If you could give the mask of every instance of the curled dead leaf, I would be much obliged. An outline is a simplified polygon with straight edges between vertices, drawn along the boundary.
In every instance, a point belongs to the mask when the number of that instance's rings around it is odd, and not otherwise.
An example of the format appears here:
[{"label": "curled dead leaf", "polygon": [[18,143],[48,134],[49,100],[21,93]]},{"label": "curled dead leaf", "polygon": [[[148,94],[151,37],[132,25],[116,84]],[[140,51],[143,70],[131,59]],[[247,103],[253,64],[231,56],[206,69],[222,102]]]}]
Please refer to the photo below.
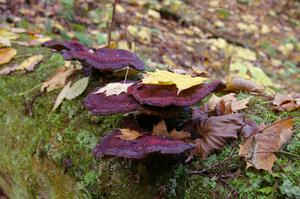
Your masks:
[{"label": "curled dead leaf", "polygon": [[243,119],[243,114],[228,114],[228,115],[208,117],[206,116],[201,116],[195,119],[193,123],[194,128],[195,132],[199,134],[201,138],[195,140],[196,147],[192,154],[198,155],[202,158],[206,158],[213,152],[221,149],[225,145],[228,140],[232,139],[236,139],[240,130],[244,124]]},{"label": "curled dead leaf", "polygon": [[175,129],[173,129],[170,133],[170,137],[172,137],[174,139],[181,140],[185,140],[190,138],[191,136],[191,134],[189,132],[185,131],[178,131]]},{"label": "curled dead leaf", "polygon": [[226,80],[226,89],[232,91],[238,92],[239,91],[250,92],[263,93],[264,91],[264,87],[260,85],[253,81],[249,80],[239,77],[227,77]]},{"label": "curled dead leaf", "polygon": [[265,127],[261,131],[261,133],[253,135],[246,140],[244,144],[240,145],[239,156],[244,157],[247,163],[247,168],[252,166],[257,169],[261,169],[271,171],[274,163],[277,159],[274,153],[280,150],[281,147],[288,142],[291,137],[293,133],[292,129],[293,127],[293,118],[288,118],[281,120],[277,121]]},{"label": "curled dead leaf", "polygon": [[135,140],[142,135],[137,131],[129,129],[119,129],[121,133],[121,134],[117,136],[119,138],[123,140]]},{"label": "curled dead leaf", "polygon": [[55,75],[49,78],[44,82],[43,83],[41,87],[41,91],[42,91],[46,90],[47,92],[60,88],[64,87],[66,83],[68,77],[75,73],[78,69],[69,67],[67,67],[67,62],[64,67],[58,69]]},{"label": "curled dead leaf", "polygon": [[277,106],[276,109],[280,111],[293,111],[299,109],[300,109],[300,105],[299,100],[300,102],[300,96],[299,98],[288,95],[280,94],[276,94],[272,103]]},{"label": "curled dead leaf", "polygon": [[159,123],[153,126],[152,134],[154,135],[161,136],[169,136],[169,135],[166,124],[164,120],[161,120]]},{"label": "curled dead leaf", "polygon": [[216,115],[224,115],[238,112],[240,110],[247,108],[247,106],[246,106],[249,102],[251,98],[251,96],[247,98],[242,100],[238,100],[235,95],[234,93],[231,93],[218,98],[217,96],[213,94],[209,100],[207,104],[208,108],[210,112],[215,111],[216,113]]}]

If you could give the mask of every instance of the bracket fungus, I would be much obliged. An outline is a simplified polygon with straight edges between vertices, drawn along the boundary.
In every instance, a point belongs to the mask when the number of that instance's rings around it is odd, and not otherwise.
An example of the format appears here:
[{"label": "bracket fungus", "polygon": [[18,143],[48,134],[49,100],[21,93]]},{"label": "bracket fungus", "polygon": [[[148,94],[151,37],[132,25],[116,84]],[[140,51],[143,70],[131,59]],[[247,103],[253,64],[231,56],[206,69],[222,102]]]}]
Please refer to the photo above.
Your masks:
[{"label": "bracket fungus", "polygon": [[144,64],[135,53],[131,52],[127,50],[121,49],[100,48],[95,50],[95,52],[83,51],[67,51],[63,52],[63,57],[64,55],[65,60],[77,60],[81,62],[82,64],[86,64],[87,66],[91,66],[95,69],[99,70],[100,71],[111,71],[124,68],[129,66],[130,67],[136,70],[140,71],[144,70]]},{"label": "bracket fungus", "polygon": [[47,41],[42,44],[43,47],[47,47],[55,50],[60,52],[64,50],[71,51],[88,51],[91,49],[87,47],[79,42],[74,40],[72,41],[61,41],[49,40],[51,41]]},{"label": "bracket fungus", "polygon": [[219,89],[223,87],[223,83],[217,80],[209,83],[205,83],[191,87],[178,93],[178,88],[174,84],[170,85],[165,85],[143,84],[138,83],[131,85],[128,89],[128,93],[132,95],[139,103],[146,105],[154,106],[159,107],[176,106],[180,107],[185,106],[190,106],[197,103],[210,94]]},{"label": "bracket fungus", "polygon": [[192,149],[196,146],[191,143],[186,143],[182,141],[164,137],[146,134],[142,134],[140,137],[135,140],[123,140],[119,138],[121,134],[120,130],[113,130],[110,134],[106,135],[98,145],[93,149],[93,153],[95,157],[111,156],[128,158],[133,159],[140,159],[145,157],[149,154],[153,153],[170,154],[179,154],[191,149]]},{"label": "bracket fungus", "polygon": [[100,90],[99,89],[98,87],[97,89],[89,94],[85,99],[85,105],[93,114],[98,115],[111,115],[121,113],[125,113],[135,111],[141,109],[141,105],[130,95],[125,92],[123,92],[117,95],[113,95],[107,96],[103,93],[95,93]]},{"label": "bracket fungus", "polygon": [[125,68],[130,67],[138,71],[144,71],[144,64],[142,60],[134,53],[127,50],[121,49],[100,48],[94,50],[76,41],[56,41],[52,40],[44,43],[43,42],[43,46],[54,49],[62,53],[65,60],[77,60],[81,62],[84,67],[91,67],[102,72],[110,72],[116,70]]}]

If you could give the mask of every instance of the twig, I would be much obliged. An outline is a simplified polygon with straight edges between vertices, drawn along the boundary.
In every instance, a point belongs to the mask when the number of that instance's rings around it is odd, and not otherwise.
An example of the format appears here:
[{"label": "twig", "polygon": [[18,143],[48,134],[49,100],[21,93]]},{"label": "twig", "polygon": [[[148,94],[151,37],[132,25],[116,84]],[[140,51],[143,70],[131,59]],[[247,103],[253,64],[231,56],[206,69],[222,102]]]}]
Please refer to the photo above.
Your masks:
[{"label": "twig", "polygon": [[111,33],[114,27],[115,16],[116,10],[116,6],[118,2],[118,0],[114,0],[113,6],[112,17],[111,23],[110,25],[110,29],[108,33],[108,41],[107,45],[108,47],[110,46],[111,38]]},{"label": "twig", "polygon": [[25,95],[33,91],[38,88],[43,84],[41,83],[28,90],[24,92],[20,93],[19,92],[19,96]]},{"label": "twig", "polygon": [[125,78],[123,84],[125,84],[127,80],[129,70],[129,66],[127,66],[126,71]]},{"label": "twig", "polygon": [[212,169],[213,168],[214,168],[234,158],[239,157],[238,155],[234,155],[236,156],[231,156],[221,161],[217,162],[216,163],[212,165],[207,168],[197,171],[190,171],[187,173],[191,175],[196,174],[200,174]]}]

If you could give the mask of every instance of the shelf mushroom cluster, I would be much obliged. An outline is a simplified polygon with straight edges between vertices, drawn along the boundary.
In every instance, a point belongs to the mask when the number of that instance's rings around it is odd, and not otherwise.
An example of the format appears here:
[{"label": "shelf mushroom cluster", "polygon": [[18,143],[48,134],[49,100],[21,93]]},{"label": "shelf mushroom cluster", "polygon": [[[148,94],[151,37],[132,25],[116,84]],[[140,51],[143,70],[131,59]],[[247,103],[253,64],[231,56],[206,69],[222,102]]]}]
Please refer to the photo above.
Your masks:
[{"label": "shelf mushroom cluster", "polygon": [[[107,93],[110,88],[110,84],[95,89],[86,97],[84,103],[87,109],[96,115],[110,115],[137,111],[147,115],[154,115],[163,118],[175,118],[183,112],[189,107],[197,103],[210,94],[224,87],[223,82],[216,80],[195,85],[183,90],[179,90],[175,84],[151,84],[145,83],[142,81],[130,81],[115,83],[114,88],[117,92]],[[156,152],[163,154],[178,154],[194,148],[194,144],[166,137],[151,134],[145,131],[141,132],[141,136],[134,140],[123,140],[119,138],[121,131],[117,129],[106,135],[93,151],[94,157],[111,156],[139,159],[144,157],[148,154]],[[127,67],[140,71],[144,71],[144,64],[135,53],[126,50],[105,48],[95,49],[91,49],[76,41],[63,42],[53,41],[48,41],[43,45],[61,52],[65,60],[77,60],[81,62],[84,67],[90,67],[101,72],[109,72]]]}]

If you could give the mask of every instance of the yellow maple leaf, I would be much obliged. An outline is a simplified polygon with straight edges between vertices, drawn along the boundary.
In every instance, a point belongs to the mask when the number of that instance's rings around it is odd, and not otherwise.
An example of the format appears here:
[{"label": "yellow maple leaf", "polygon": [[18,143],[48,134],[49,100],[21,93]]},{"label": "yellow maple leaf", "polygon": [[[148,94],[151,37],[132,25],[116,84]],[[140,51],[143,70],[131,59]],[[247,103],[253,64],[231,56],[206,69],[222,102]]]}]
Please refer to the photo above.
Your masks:
[{"label": "yellow maple leaf", "polygon": [[15,49],[11,48],[1,48],[0,51],[0,65],[3,64],[10,62],[10,61],[17,53],[17,51]]},{"label": "yellow maple leaf", "polygon": [[209,78],[199,77],[192,77],[191,75],[174,73],[168,71],[162,70],[157,70],[154,72],[147,72],[144,76],[141,83],[148,84],[166,85],[170,85],[175,84],[178,89],[178,93],[182,92],[181,91],[192,87],[203,83],[204,81],[209,80]]}]

